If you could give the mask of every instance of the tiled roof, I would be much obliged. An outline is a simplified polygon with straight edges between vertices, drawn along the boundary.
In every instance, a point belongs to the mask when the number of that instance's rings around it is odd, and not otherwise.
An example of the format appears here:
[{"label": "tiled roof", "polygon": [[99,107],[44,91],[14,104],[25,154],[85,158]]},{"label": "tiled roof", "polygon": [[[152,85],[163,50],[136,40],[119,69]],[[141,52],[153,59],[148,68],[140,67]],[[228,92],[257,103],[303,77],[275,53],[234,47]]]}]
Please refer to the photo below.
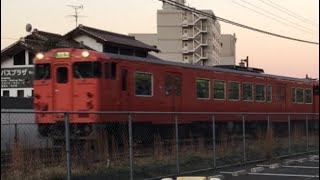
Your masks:
[{"label": "tiled roof", "polygon": [[[6,48],[1,51],[1,60],[6,57],[9,57],[25,49],[34,53],[38,52],[43,50],[44,46],[45,43],[49,40],[53,40],[57,42],[56,46],[61,47],[68,47],[79,48],[83,46],[79,43],[73,40],[65,40],[64,36],[57,34],[41,31],[36,30],[38,29],[34,29],[32,33],[23,38],[22,38]],[[85,48],[90,49],[92,48],[85,47]]]},{"label": "tiled roof", "polygon": [[129,46],[136,48],[138,48],[145,49],[151,51],[159,52],[159,49],[156,48],[152,46],[146,44],[142,42],[135,39],[135,37],[130,36],[102,30],[82,25],[79,25],[77,28],[71,31],[65,35],[65,37],[69,37],[80,34],[85,34],[91,36],[91,37],[104,42],[109,42],[122,45]]}]

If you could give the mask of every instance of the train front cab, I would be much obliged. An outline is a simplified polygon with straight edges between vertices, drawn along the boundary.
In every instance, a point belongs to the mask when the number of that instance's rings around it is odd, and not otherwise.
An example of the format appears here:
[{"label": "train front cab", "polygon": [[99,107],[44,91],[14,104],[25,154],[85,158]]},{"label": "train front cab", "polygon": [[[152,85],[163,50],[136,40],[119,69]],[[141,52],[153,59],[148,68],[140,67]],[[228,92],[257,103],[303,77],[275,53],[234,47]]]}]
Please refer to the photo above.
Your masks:
[{"label": "train front cab", "polygon": [[[91,132],[92,128],[90,123],[97,122],[99,116],[95,114],[89,114],[85,112],[99,111],[100,103],[100,98],[97,97],[100,93],[101,69],[101,63],[94,53],[85,50],[63,49],[57,49],[50,52],[42,54],[41,56],[37,55],[35,63],[35,73],[34,90],[35,98],[34,102],[36,111],[57,111],[64,112],[81,111],[81,113],[70,114],[69,119],[71,126],[71,132],[79,132],[86,134]],[[64,115],[63,113],[57,113],[45,114],[36,114],[36,122],[39,123],[39,130],[40,134],[45,136],[61,134],[62,133],[60,129],[63,129]]]}]

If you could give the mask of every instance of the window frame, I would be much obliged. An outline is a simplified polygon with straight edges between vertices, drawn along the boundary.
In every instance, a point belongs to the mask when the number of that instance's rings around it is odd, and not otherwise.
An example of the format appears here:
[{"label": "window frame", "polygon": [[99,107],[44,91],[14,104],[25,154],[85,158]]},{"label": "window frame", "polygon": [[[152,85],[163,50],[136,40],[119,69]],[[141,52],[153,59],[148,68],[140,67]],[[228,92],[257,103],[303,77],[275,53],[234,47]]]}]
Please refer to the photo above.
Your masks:
[{"label": "window frame", "polygon": [[[211,95],[210,91],[211,87],[210,79],[206,78],[196,78],[195,85],[196,91],[195,91],[197,99],[208,100],[210,99]],[[208,81],[208,97],[206,98],[199,98],[198,95],[198,91],[197,80],[204,80]]]},{"label": "window frame", "polygon": [[[273,91],[272,85],[271,84],[267,84],[266,87],[266,102],[271,103],[273,99],[272,97],[273,95],[272,91]],[[270,100],[269,102],[267,98],[268,96],[267,95],[268,91],[268,87],[270,87]]]},{"label": "window frame", "polygon": [[305,89],[304,90],[304,91],[309,90],[310,90],[310,94],[311,92],[310,96],[311,98],[310,97],[311,101],[312,102],[306,102],[306,92],[304,92],[304,100],[305,104],[313,104],[313,89],[307,88]]},{"label": "window frame", "polygon": [[[241,94],[240,91],[241,93],[240,86],[240,82],[238,81],[228,81],[228,99],[230,101],[240,101],[241,99]],[[230,84],[229,83],[237,83],[238,85],[238,99],[230,99],[230,91],[229,93],[230,88],[229,90]]]},{"label": "window frame", "polygon": [[[222,100],[222,101],[226,100],[226,81],[224,80],[217,79],[213,79],[213,83],[212,87],[213,91],[213,100]],[[215,81],[223,82],[224,86],[222,87],[224,87],[223,92],[224,98],[223,99],[217,98],[216,99],[214,94],[215,92],[215,88],[214,90],[215,86]]]},{"label": "window frame", "polygon": [[[240,98],[244,101],[249,102],[253,102],[255,100],[254,95],[255,97],[254,88],[254,84],[249,82],[242,82],[242,98]],[[243,95],[244,91],[244,88],[243,90],[244,86],[245,85],[251,85],[251,89],[252,87],[251,91],[251,95],[252,99],[250,100],[248,100],[244,99],[244,93]]]},{"label": "window frame", "polygon": [[[261,83],[256,83],[255,86],[255,102],[266,102],[266,85]],[[257,85],[263,85],[264,87],[264,100],[257,100]]]},{"label": "window frame", "polygon": [[[154,95],[154,77],[153,73],[141,71],[135,71],[134,74],[134,93],[136,97],[153,97]],[[151,75],[151,95],[137,95],[136,92],[136,75],[137,73],[140,74],[138,73],[142,74],[146,74]]]},{"label": "window frame", "polygon": [[[305,102],[304,98],[305,94],[304,96],[305,93],[303,88],[295,88],[295,101],[296,99],[295,103],[298,104],[304,104]],[[297,90],[302,90],[302,94],[303,92],[302,97],[302,101],[300,102],[298,102],[298,96],[297,98],[298,94],[297,96]]]}]

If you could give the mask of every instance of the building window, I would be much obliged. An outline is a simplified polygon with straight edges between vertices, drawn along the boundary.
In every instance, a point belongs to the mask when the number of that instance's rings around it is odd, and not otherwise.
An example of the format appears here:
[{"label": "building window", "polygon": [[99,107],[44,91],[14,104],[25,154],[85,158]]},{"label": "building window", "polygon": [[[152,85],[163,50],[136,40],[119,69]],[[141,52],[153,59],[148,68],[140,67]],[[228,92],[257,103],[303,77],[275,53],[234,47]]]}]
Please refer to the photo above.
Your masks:
[{"label": "building window", "polygon": [[24,90],[17,90],[17,97],[24,97]]},{"label": "building window", "polygon": [[148,54],[148,53],[144,51],[140,51],[136,50],[135,52],[135,56],[140,57],[146,58]]},{"label": "building window", "polygon": [[197,97],[203,99],[207,99],[209,98],[209,94],[210,84],[209,80],[205,79],[197,79],[196,82],[196,89]]},{"label": "building window", "polygon": [[152,96],[152,91],[153,87],[152,86],[152,74],[142,73],[136,73],[135,76],[135,94],[138,96]]},{"label": "building window", "polygon": [[265,85],[257,84],[255,90],[256,88],[256,94],[255,92],[256,98],[255,97],[256,101],[265,101],[266,97],[266,92]]},{"label": "building window", "polygon": [[214,89],[214,99],[225,99],[225,83],[224,81],[216,80],[215,79],[213,87]]},{"label": "building window", "polygon": [[254,100],[253,99],[253,85],[251,84],[245,84],[244,82],[243,87],[242,94],[243,100],[250,101]]},{"label": "building window", "polygon": [[123,55],[133,56],[133,50],[132,49],[124,48],[120,48],[120,54]]},{"label": "building window", "polygon": [[238,100],[240,99],[239,90],[239,83],[237,82],[229,82],[228,87],[228,92],[229,92],[228,94],[229,100]]},{"label": "building window", "polygon": [[33,60],[35,56],[33,53],[29,52],[28,54],[29,58],[29,63],[28,61],[29,65],[33,64]]},{"label": "building window", "polygon": [[14,61],[14,65],[25,65],[26,63],[25,55],[25,51],[22,51],[20,52],[15,55],[14,55],[13,59]]},{"label": "building window", "polygon": [[312,90],[308,89],[306,89],[305,92],[305,103],[312,103]]},{"label": "building window", "polygon": [[4,90],[3,93],[4,98],[5,97],[9,97],[10,95],[10,94],[9,90]]},{"label": "building window", "polygon": [[267,102],[271,102],[272,100],[272,86],[271,85],[267,85],[266,94],[266,98]]},{"label": "building window", "polygon": [[103,52],[111,53],[116,54],[118,54],[119,48],[115,46],[108,45],[104,45],[103,48]]}]

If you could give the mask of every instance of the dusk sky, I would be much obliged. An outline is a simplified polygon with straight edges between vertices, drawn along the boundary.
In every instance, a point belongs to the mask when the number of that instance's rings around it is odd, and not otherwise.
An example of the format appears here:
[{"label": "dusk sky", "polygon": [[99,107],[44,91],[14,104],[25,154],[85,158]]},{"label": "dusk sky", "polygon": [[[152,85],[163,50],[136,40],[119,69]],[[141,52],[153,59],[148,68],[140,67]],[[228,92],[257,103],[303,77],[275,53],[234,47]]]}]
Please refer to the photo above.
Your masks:
[{"label": "dusk sky", "polygon": [[[157,10],[162,8],[162,2],[155,0],[56,0],[53,1],[35,0],[23,1],[19,0],[1,0],[1,50],[21,38],[29,34],[25,30],[26,23],[31,23],[33,27],[40,30],[64,35],[75,27],[75,22],[73,18],[67,16],[74,14],[74,10],[66,5],[78,5],[83,4],[84,9],[79,11],[81,16],[86,16],[79,19],[79,23],[96,28],[123,34],[134,33],[156,33],[156,16]],[[243,24],[275,33],[296,38],[310,41],[319,42],[319,0],[261,0],[187,0],[186,4],[199,9],[211,9],[217,16]],[[236,58],[238,63],[247,56],[249,56],[249,66],[265,69],[265,73],[295,77],[304,77],[307,73],[310,77],[319,78],[319,45],[309,44],[282,39],[240,28],[235,26],[220,22],[222,34],[231,34],[235,33],[237,38],[236,49]],[[266,4],[268,3],[276,4],[287,9],[282,11]],[[297,18],[292,17],[287,10],[294,12]],[[271,19],[261,14],[268,15]]]}]

